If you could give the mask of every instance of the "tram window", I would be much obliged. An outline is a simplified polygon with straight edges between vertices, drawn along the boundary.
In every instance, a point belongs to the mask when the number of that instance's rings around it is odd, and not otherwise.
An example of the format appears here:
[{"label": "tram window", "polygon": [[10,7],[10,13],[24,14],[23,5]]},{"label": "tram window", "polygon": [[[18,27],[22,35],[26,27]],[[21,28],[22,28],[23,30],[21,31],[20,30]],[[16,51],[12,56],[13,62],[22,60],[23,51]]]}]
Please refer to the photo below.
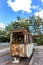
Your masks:
[{"label": "tram window", "polygon": [[15,45],[16,44],[23,44],[24,42],[24,40],[23,35],[13,34],[12,38]]},{"label": "tram window", "polygon": [[29,43],[32,43],[32,37],[33,36],[29,35]]},{"label": "tram window", "polygon": [[26,36],[26,43],[30,43],[30,35],[28,33]]},{"label": "tram window", "polygon": [[28,34],[26,34],[26,43],[28,43]]},{"label": "tram window", "polygon": [[17,42],[17,36],[13,34],[12,39],[14,40],[12,40],[15,45]]}]

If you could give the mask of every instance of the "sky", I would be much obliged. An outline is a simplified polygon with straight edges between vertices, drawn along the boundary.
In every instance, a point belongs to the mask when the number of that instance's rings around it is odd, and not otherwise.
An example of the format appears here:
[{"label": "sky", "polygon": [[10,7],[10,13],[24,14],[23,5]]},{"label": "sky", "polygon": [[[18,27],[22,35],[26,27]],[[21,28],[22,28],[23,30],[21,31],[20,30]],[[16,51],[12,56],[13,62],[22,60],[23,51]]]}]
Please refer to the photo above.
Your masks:
[{"label": "sky", "polygon": [[11,23],[11,22],[16,20],[17,18],[15,17],[20,16],[22,18],[29,18],[29,16],[36,15],[37,16],[41,16],[39,17],[43,18],[43,0],[0,0],[0,28],[5,28],[5,26],[6,26]]}]

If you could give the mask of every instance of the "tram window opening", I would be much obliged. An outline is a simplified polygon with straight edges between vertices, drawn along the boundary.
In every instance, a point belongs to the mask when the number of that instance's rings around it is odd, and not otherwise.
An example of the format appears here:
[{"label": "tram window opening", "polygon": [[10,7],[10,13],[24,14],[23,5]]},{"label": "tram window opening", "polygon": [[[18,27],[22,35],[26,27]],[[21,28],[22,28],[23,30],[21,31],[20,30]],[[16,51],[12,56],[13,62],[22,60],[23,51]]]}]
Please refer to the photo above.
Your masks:
[{"label": "tram window opening", "polygon": [[26,42],[27,44],[29,40],[28,39],[29,35],[28,37],[28,34],[26,34]]},{"label": "tram window opening", "polygon": [[13,34],[12,37],[13,40],[12,40],[14,44],[24,44],[24,35],[22,34]]},{"label": "tram window opening", "polygon": [[29,35],[29,43],[32,43],[32,37],[33,36]]}]

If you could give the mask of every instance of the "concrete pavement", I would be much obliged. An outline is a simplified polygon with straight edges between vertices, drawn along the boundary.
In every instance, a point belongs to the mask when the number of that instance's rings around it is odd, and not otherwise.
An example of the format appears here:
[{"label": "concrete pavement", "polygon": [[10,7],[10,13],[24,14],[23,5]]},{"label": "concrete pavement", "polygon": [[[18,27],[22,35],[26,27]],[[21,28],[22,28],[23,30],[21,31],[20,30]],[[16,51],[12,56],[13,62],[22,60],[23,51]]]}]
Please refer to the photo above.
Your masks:
[{"label": "concrete pavement", "polygon": [[10,48],[3,48],[5,49],[1,49],[0,52],[0,56],[4,55],[5,54],[9,53]]},{"label": "concrete pavement", "polygon": [[[29,65],[43,65],[43,46],[34,46],[34,49],[35,49],[35,53],[34,53]],[[0,50],[0,57],[1,57],[1,55],[9,53],[10,48],[5,48],[5,49]],[[7,55],[6,55],[7,58],[4,58],[7,59],[8,58],[9,59],[10,57],[9,56],[7,57]],[[3,60],[3,57],[2,57],[2,60]],[[0,60],[0,62],[3,62]],[[1,58],[0,59],[1,59]],[[4,62],[4,61],[3,61]],[[10,64],[9,65],[10,65]],[[11,64],[12,65],[12,64]]]}]

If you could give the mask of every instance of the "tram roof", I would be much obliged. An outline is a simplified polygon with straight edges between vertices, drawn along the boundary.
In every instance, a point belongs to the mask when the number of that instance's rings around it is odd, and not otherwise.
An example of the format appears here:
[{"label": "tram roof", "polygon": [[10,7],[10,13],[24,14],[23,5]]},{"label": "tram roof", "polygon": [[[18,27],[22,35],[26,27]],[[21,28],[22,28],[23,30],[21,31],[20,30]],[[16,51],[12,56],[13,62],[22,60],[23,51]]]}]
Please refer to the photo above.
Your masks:
[{"label": "tram roof", "polygon": [[26,30],[15,30],[10,33],[31,33]]}]

